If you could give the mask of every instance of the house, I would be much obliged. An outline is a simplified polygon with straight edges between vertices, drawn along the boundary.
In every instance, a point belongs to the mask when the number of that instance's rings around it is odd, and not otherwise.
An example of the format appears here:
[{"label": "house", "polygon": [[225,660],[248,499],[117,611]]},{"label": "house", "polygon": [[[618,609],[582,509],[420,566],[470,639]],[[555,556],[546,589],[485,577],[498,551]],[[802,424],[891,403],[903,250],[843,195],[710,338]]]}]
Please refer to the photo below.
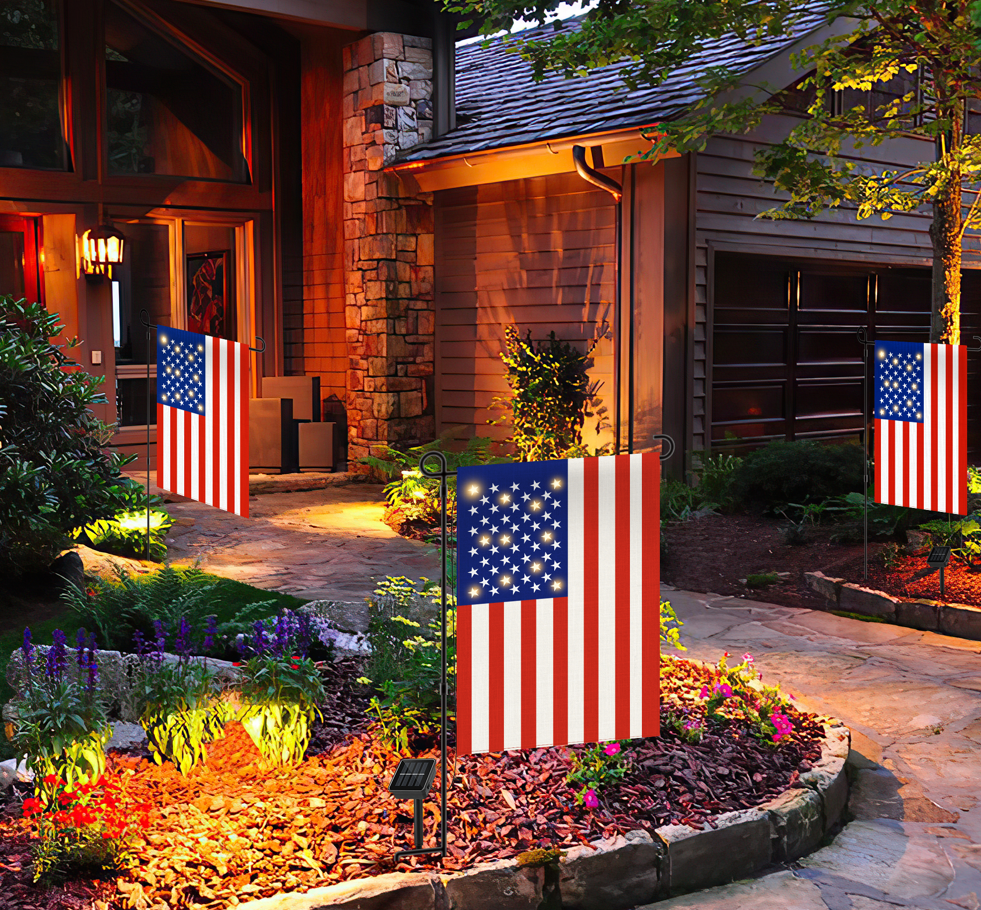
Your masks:
[{"label": "house", "polygon": [[[344,300],[355,271],[404,299],[432,287],[432,245],[425,242],[431,213],[422,204],[395,209],[388,197],[400,193],[396,178],[375,180],[384,158],[449,129],[452,111],[453,26],[433,0],[223,0],[219,3],[166,0],[4,0],[0,5],[0,43],[3,47],[0,107],[0,292],[42,301],[61,316],[67,335],[83,339],[79,355],[84,368],[104,378],[109,402],[98,415],[118,427],[111,445],[144,458],[155,435],[155,340],[142,323],[141,309],[151,324],[195,329],[247,342],[261,336],[267,348],[252,358],[251,393],[260,396],[264,377],[297,374],[319,375],[323,398],[344,408],[352,373],[351,355],[385,357],[386,341],[359,342]],[[86,275],[79,251],[83,236],[104,226],[124,236],[124,260],[108,276]],[[391,378],[420,414],[431,378],[422,367],[401,368]],[[411,316],[412,332],[399,331],[399,343],[431,365],[433,328],[425,316]],[[377,321],[363,329],[377,335]]]},{"label": "house", "polygon": [[[811,4],[792,40],[770,40],[751,48],[733,38],[718,41],[656,89],[625,90],[614,65],[572,81],[553,74],[536,85],[529,66],[508,50],[512,37],[458,48],[456,72],[457,128],[400,156],[391,168],[407,185],[432,194],[435,229],[435,415],[437,432],[460,424],[470,433],[502,436],[501,428],[488,426],[490,399],[506,389],[498,356],[504,325],[512,321],[541,339],[553,328],[565,339],[601,340],[590,377],[598,380],[612,425],[592,439],[618,442],[621,451],[650,449],[653,432],[670,434],[678,446],[665,471],[681,478],[690,451],[724,447],[739,452],[773,439],[858,439],[862,428],[863,350],[856,333],[926,341],[930,310],[929,211],[859,222],[847,210],[806,222],[756,220],[753,216],[777,203],[773,190],[751,174],[754,149],[786,133],[800,109],[800,73],[791,69],[789,55],[827,36],[818,4]],[[712,136],[703,152],[648,162],[623,163],[624,156],[648,148],[637,128],[675,117],[698,98],[691,74],[720,59],[743,75],[745,85],[767,84],[783,101],[784,114],[767,118],[750,136]],[[976,246],[964,253],[962,336],[965,345],[981,330],[981,258]],[[932,157],[921,139],[910,137],[853,155],[865,161],[899,163]],[[581,146],[596,169],[622,187],[622,201],[577,173],[572,148]],[[969,450],[981,453],[981,410],[969,404]],[[970,355],[969,383],[978,381],[978,355]],[[843,99],[848,108],[867,99],[855,91]],[[617,238],[622,246],[617,282]],[[981,127],[973,113],[967,129]]]},{"label": "house", "polygon": [[[609,421],[589,438],[641,452],[663,431],[679,444],[666,470],[680,477],[689,452],[726,443],[739,449],[773,438],[850,438],[862,429],[862,352],[855,329],[924,338],[928,323],[930,245],[925,212],[857,223],[847,212],[805,223],[756,221],[753,216],[773,203],[772,191],[751,175],[753,148],[788,128],[797,92],[788,56],[828,30],[815,4],[793,36],[752,47],[724,38],[655,89],[626,91],[614,65],[577,81],[551,77],[537,85],[506,39],[455,47],[454,23],[434,0],[74,0],[0,3],[0,41],[5,47],[0,112],[0,290],[41,300],[82,340],[83,367],[105,378],[109,402],[100,416],[118,426],[111,445],[153,460],[155,348],[142,322],[205,330],[246,342],[262,336],[266,350],[252,358],[251,394],[261,397],[266,376],[319,376],[323,407],[345,415],[350,463],[379,443],[412,446],[450,428],[501,437],[507,430],[488,426],[492,397],[507,390],[498,354],[506,323],[586,343],[598,339],[593,368]],[[723,57],[744,74],[747,84],[765,81],[786,100],[786,112],[747,137],[713,136],[704,152],[649,162],[623,160],[646,148],[641,129],[681,113],[698,98],[692,73]],[[105,223],[125,236],[125,260],[107,278],[82,274],[78,240]],[[965,254],[963,332],[978,331],[981,259]],[[919,140],[911,138],[863,152],[896,163],[923,157]],[[969,410],[970,449],[979,449],[979,410]]]}]

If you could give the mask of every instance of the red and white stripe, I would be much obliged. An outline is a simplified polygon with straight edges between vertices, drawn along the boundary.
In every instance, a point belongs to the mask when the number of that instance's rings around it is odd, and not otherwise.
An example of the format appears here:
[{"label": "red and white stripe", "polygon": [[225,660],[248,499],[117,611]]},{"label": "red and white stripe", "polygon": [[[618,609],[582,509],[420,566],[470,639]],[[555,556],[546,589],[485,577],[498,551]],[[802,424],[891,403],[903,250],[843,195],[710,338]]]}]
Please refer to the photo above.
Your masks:
[{"label": "red and white stripe", "polygon": [[249,516],[248,493],[249,468],[248,410],[249,392],[249,348],[245,344],[204,335],[208,368],[205,380],[205,415],[195,414],[157,402],[157,483],[160,488],[245,517]]},{"label": "red and white stripe", "polygon": [[458,606],[457,615],[457,754],[647,737],[659,735],[659,455],[655,453],[568,460],[568,596],[560,598]]},{"label": "red and white stripe", "polygon": [[924,419],[922,423],[876,419],[875,502],[961,515],[967,515],[966,350],[962,345],[924,344]]}]

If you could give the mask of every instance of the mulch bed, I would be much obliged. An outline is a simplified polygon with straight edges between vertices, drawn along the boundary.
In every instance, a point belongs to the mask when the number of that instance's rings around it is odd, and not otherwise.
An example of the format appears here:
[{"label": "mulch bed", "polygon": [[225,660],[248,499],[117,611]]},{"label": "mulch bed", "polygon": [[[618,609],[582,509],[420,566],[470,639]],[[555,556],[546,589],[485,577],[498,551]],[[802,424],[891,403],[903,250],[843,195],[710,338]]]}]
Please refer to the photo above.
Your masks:
[{"label": "mulch bed", "polygon": [[[127,908],[218,908],[284,891],[298,891],[396,870],[440,868],[431,858],[412,858],[396,867],[392,854],[412,845],[411,801],[392,798],[386,788],[400,756],[373,739],[363,712],[364,693],[353,681],[361,671],[354,660],[336,664],[329,684],[337,694],[304,762],[294,769],[263,769],[257,751],[239,724],[228,724],[225,737],[209,747],[207,762],[182,778],[171,765],[153,766],[141,752],[111,754],[109,767],[123,773],[134,796],[157,807],[139,850],[139,865],[114,882],[79,882],[45,891],[32,886],[29,863],[30,840],[19,807],[28,786],[15,785],[0,816],[0,909],[5,910],[123,910]],[[788,789],[819,755],[822,726],[818,718],[787,709],[796,730],[775,749],[758,741],[737,723],[710,730],[698,744],[686,744],[663,722],[661,738],[633,742],[628,749],[635,768],[617,787],[604,792],[598,810],[576,807],[573,792],[565,783],[570,749],[562,747],[451,758],[447,871],[462,870],[480,862],[511,857],[538,846],[568,847],[640,828],[652,829],[667,823],[710,824],[712,815],[758,805]],[[714,678],[708,669],[682,660],[665,659],[662,675],[662,697],[677,710],[695,709],[699,689]],[[439,817],[438,785],[426,805],[426,842],[434,843]]]}]

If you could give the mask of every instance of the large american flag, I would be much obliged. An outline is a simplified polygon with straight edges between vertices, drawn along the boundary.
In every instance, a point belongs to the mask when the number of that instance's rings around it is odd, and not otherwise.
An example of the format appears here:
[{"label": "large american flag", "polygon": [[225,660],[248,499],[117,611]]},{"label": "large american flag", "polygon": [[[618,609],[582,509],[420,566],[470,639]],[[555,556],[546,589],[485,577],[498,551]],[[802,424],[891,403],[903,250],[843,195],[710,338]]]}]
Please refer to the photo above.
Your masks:
[{"label": "large american flag", "polygon": [[882,503],[964,515],[967,511],[966,388],[966,349],[959,345],[929,344],[880,340],[875,346],[875,500]]},{"label": "large american flag", "polygon": [[457,471],[458,599],[457,618],[457,750],[459,754],[653,736],[659,734],[659,455],[649,453],[566,460],[462,467]]},{"label": "large american flag", "polygon": [[249,455],[248,450],[249,350],[245,344],[183,330],[159,327],[157,337],[157,482],[162,489],[247,517],[249,513],[248,498]]}]

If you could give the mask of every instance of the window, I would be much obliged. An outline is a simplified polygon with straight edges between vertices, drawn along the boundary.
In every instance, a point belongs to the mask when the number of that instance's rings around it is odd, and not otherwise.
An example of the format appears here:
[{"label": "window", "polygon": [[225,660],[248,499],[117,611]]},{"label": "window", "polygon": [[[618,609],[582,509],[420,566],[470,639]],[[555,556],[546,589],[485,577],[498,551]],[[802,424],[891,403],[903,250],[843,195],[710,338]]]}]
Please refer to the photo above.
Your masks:
[{"label": "window", "polygon": [[243,87],[192,54],[190,50],[175,45],[111,1],[106,6],[105,31],[108,174],[112,175],[155,174],[224,181],[248,182],[247,162],[243,154]]},{"label": "window", "polygon": [[60,100],[61,62],[58,13],[52,0],[0,0],[0,166],[51,169],[64,169],[66,165],[66,145],[63,137]]}]

